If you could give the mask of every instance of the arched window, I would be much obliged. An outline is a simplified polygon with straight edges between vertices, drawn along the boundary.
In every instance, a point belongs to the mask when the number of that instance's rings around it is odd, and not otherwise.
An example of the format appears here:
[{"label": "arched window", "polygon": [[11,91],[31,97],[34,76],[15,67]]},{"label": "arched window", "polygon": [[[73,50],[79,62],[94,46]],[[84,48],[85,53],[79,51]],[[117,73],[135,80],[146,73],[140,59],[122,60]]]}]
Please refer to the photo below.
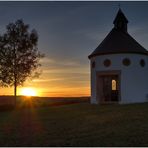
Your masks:
[{"label": "arched window", "polygon": [[117,90],[117,84],[116,80],[113,79],[112,82],[112,90]]}]

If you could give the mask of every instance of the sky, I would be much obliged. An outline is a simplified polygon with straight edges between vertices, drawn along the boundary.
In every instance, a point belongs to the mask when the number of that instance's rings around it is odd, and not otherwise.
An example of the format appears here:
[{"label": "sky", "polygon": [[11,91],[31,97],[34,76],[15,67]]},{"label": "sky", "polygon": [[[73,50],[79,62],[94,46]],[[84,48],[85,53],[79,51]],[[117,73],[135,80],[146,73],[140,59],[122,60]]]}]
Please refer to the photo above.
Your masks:
[{"label": "sky", "polygon": [[[24,84],[23,88],[33,88],[38,92],[37,95],[42,96],[47,96],[51,97],[56,96],[66,97],[85,96],[90,96],[90,71],[88,55],[90,55],[101,42],[110,31],[113,27],[113,21],[118,11],[119,7],[119,3],[122,10],[129,22],[128,25],[128,30],[129,34],[133,36],[142,46],[148,49],[148,1],[141,2],[135,1],[136,2],[120,1],[107,1],[109,2],[101,1],[93,1],[95,2],[87,1],[74,1],[76,2],[68,1],[63,2],[51,1],[47,1],[41,2],[37,1],[29,2],[30,1],[22,2],[11,2],[13,1],[5,2],[0,1],[0,34],[3,34],[5,31],[5,27],[9,22],[14,22],[18,19],[23,19],[24,23],[29,24],[31,29],[36,29],[38,33],[39,37],[38,46],[39,51],[45,54],[45,58],[40,61],[43,66],[38,69],[42,71],[40,77],[32,80],[27,80]],[[0,88],[0,95],[9,95],[13,94],[13,88]],[[22,87],[19,87],[18,91],[18,95],[21,95],[21,91]]]}]

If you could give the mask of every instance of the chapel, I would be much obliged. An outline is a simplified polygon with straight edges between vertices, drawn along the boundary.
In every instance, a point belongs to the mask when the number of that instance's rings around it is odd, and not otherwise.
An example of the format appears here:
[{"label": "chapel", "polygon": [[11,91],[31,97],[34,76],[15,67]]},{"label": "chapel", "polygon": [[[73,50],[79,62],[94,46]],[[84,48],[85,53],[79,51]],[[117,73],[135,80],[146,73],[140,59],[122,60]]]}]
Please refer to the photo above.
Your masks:
[{"label": "chapel", "polygon": [[122,104],[127,103],[131,103],[144,102],[148,101],[148,51],[133,38],[128,32],[128,20],[124,14],[121,9],[119,9],[115,18],[113,22],[113,28],[105,38],[99,45],[88,57],[90,59],[91,79],[91,104],[117,103]]}]

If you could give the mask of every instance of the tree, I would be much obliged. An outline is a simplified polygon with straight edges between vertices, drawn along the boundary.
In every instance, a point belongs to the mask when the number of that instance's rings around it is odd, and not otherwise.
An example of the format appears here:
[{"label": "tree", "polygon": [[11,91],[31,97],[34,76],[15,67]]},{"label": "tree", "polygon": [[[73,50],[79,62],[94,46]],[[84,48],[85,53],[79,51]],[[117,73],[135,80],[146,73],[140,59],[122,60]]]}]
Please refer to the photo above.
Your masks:
[{"label": "tree", "polygon": [[15,101],[16,103],[17,90],[17,86],[23,85],[23,84],[28,77],[31,77],[37,73],[35,72],[40,65],[39,60],[44,56],[38,50],[37,46],[38,40],[38,36],[36,30],[29,31],[29,26],[28,24],[24,24],[23,20],[18,20],[14,23],[9,23],[6,27],[6,31],[7,32],[2,35],[0,35],[0,76],[1,86],[7,87],[11,87],[14,86],[14,91]]}]

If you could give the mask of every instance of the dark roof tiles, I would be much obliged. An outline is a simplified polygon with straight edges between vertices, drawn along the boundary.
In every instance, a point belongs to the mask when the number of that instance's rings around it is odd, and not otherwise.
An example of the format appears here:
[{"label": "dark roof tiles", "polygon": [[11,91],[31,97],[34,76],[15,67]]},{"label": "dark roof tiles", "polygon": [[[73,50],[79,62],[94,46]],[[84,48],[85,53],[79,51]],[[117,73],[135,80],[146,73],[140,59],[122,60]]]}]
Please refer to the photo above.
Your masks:
[{"label": "dark roof tiles", "polygon": [[133,38],[128,34],[127,29],[127,25],[128,21],[121,10],[120,8],[115,19],[113,23],[114,23],[114,27],[111,31],[101,43],[92,53],[89,57],[90,58],[94,56],[108,54],[125,53],[132,53],[143,54],[148,55],[148,51],[143,47]]},{"label": "dark roof tiles", "polygon": [[90,58],[97,55],[109,54],[122,53],[132,53],[147,54],[148,56],[148,51],[139,44],[136,40],[131,37],[128,33],[120,31],[120,30],[113,28],[111,31],[101,43],[89,57]]}]

